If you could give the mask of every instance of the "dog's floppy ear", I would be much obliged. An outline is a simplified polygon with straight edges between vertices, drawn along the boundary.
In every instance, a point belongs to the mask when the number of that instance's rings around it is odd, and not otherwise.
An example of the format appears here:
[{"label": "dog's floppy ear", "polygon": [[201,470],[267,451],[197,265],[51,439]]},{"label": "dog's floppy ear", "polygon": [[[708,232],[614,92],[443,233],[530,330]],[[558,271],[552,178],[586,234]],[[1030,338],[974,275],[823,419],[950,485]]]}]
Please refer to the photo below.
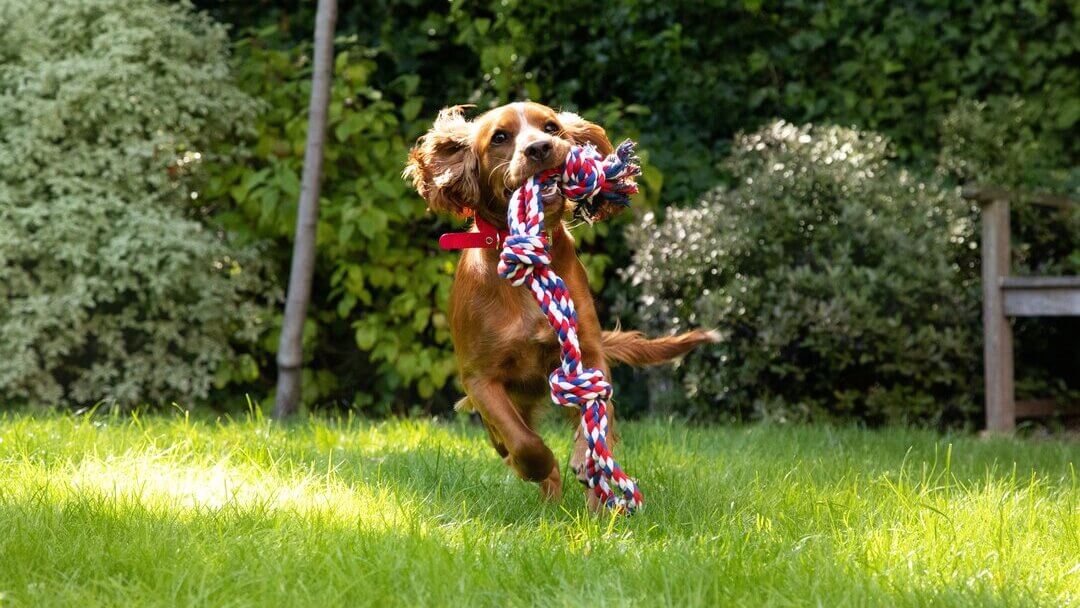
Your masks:
[{"label": "dog's floppy ear", "polygon": [[573,112],[560,112],[558,117],[563,129],[576,144],[581,145],[589,142],[602,154],[606,156],[615,150],[603,128],[582,118]]},{"label": "dog's floppy ear", "polygon": [[473,146],[473,124],[464,118],[464,106],[451,106],[440,111],[431,129],[419,139],[411,151],[403,176],[411,182],[433,211],[466,215],[466,209],[474,208],[480,196],[478,159]]}]

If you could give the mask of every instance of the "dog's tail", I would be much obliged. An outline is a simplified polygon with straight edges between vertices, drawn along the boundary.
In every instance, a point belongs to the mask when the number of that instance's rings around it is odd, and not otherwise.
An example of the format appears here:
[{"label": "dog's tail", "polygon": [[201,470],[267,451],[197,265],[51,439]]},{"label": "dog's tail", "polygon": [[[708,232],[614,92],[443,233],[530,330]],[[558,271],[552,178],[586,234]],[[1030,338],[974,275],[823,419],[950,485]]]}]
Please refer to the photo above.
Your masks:
[{"label": "dog's tail", "polygon": [[602,345],[605,357],[610,362],[619,362],[638,367],[663,363],[682,356],[700,345],[720,342],[720,335],[716,331],[695,330],[677,335],[651,339],[638,331],[616,331],[602,331]]}]

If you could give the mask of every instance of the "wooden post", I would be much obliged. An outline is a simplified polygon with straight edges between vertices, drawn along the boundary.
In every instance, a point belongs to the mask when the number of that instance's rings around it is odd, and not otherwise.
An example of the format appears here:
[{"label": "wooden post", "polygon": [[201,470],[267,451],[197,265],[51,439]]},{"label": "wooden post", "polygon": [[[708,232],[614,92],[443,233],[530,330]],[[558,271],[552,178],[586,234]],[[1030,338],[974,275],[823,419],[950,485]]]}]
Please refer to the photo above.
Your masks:
[{"label": "wooden post", "polygon": [[990,433],[1011,433],[1015,428],[1013,340],[1012,328],[1005,314],[1002,280],[1010,274],[1010,244],[1009,201],[1004,198],[997,198],[982,203],[982,241],[981,245],[984,341],[984,377],[986,412],[986,430]]},{"label": "wooden post", "polygon": [[333,66],[333,39],[336,16],[336,0],[319,0],[316,13],[314,57],[306,145],[294,243],[286,302],[277,357],[278,375],[275,409],[275,418],[284,418],[296,412],[301,399],[302,334],[311,292],[315,260],[316,232],[319,213],[320,184],[322,172],[324,142]]}]

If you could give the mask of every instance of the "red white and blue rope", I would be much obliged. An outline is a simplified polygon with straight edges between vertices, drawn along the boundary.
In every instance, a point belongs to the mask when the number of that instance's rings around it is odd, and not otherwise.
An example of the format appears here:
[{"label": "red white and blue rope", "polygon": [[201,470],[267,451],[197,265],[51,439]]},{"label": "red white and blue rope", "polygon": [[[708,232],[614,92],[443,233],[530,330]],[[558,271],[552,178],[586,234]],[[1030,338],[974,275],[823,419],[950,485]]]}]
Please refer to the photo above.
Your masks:
[{"label": "red white and blue rope", "polygon": [[578,321],[575,306],[564,282],[552,269],[544,223],[542,196],[556,188],[567,198],[585,205],[598,205],[596,200],[626,206],[637,188],[632,178],[640,173],[632,142],[626,141],[611,155],[604,157],[590,145],[572,147],[563,166],[533,176],[511,196],[508,212],[509,232],[500,255],[499,274],[516,286],[526,286],[545,314],[556,333],[561,347],[561,364],[549,376],[553,402],[564,406],[580,408],[583,431],[587,444],[584,482],[606,506],[632,512],[642,505],[642,495],[635,482],[622,471],[607,445],[608,423],[607,404],[613,392],[601,369],[584,367],[577,333]]}]

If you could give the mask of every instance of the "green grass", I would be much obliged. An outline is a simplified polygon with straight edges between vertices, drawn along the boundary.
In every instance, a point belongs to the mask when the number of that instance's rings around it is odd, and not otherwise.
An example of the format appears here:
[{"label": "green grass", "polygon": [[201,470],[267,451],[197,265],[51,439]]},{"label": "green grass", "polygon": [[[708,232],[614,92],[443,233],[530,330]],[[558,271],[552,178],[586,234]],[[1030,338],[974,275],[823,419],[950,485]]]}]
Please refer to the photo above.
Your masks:
[{"label": "green grass", "polygon": [[[311,419],[284,426],[260,419],[216,420],[167,415],[139,418],[9,414],[0,417],[0,606],[95,605],[329,606],[386,605],[797,605],[1078,605],[1080,599],[1080,494],[1074,469],[1080,449],[1067,441],[991,440],[900,429],[878,431],[825,427],[696,427],[658,421],[623,424],[621,460],[646,491],[646,511],[629,518],[590,516],[575,482],[568,482],[562,504],[541,504],[533,486],[512,478],[473,424],[423,421],[364,422]],[[558,455],[569,452],[568,430],[551,425],[544,432]]]}]

